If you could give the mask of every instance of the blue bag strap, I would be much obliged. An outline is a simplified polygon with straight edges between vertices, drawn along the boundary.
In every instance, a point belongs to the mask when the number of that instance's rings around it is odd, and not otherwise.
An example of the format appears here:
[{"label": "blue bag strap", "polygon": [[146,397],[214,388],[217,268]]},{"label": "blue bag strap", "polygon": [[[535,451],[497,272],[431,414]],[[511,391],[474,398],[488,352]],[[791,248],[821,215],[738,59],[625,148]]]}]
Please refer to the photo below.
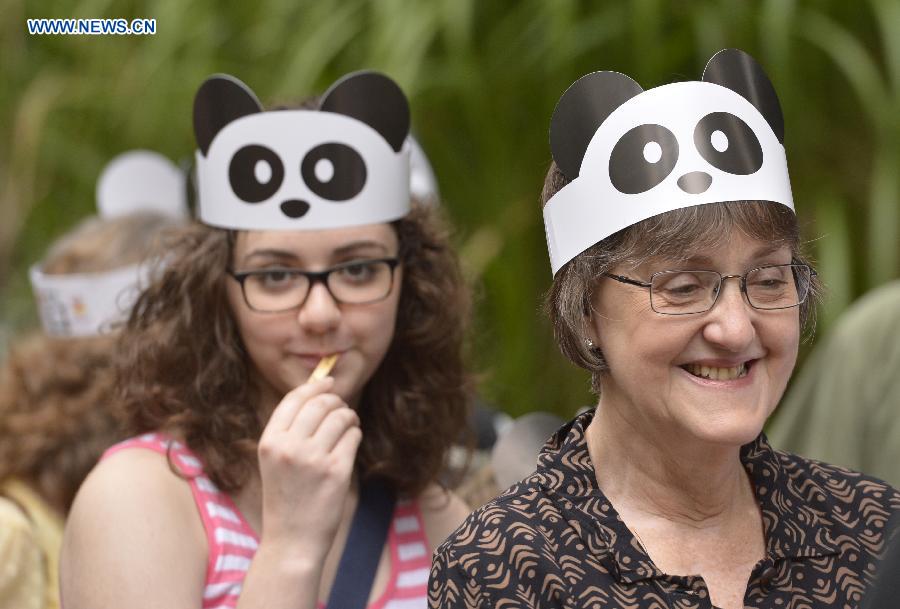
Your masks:
[{"label": "blue bag strap", "polygon": [[396,499],[394,493],[384,482],[377,480],[367,480],[361,484],[359,501],[326,606],[329,609],[365,609],[392,518]]}]

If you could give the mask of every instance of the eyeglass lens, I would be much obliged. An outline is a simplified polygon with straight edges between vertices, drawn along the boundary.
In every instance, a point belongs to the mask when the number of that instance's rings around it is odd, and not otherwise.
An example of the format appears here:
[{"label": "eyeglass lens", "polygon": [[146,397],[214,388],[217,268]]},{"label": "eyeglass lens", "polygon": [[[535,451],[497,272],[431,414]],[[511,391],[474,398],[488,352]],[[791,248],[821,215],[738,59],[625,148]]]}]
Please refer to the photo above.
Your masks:
[{"label": "eyeglass lens", "polygon": [[[311,286],[311,279],[301,272],[284,269],[271,269],[252,273],[247,276],[243,284],[245,297],[249,306],[258,311],[272,312],[288,310],[299,306],[305,301]],[[328,290],[337,302],[349,304],[360,304],[374,301],[384,298],[390,292],[392,280],[392,270],[390,264],[384,261],[363,261],[344,265],[329,271],[326,280]]]},{"label": "eyeglass lens", "polygon": [[[657,312],[669,314],[685,314],[703,312],[710,309],[715,303],[722,281],[722,275],[713,271],[680,270],[658,272],[651,279],[651,306]],[[810,281],[810,268],[805,265],[776,265],[754,269],[746,274],[746,296],[751,305],[759,309],[781,309],[796,306],[805,301]]]}]

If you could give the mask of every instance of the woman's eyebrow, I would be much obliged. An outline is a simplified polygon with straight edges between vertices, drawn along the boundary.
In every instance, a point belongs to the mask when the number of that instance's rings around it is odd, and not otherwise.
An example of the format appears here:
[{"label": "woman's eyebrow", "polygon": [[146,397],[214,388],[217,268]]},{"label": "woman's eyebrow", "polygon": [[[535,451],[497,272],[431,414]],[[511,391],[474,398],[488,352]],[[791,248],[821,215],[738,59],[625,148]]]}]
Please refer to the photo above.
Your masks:
[{"label": "woman's eyebrow", "polygon": [[772,254],[777,252],[782,249],[787,247],[787,244],[782,242],[774,242],[765,245],[759,248],[753,255],[753,259],[758,259]]},{"label": "woman's eyebrow", "polygon": [[337,257],[342,256],[356,252],[360,250],[373,249],[378,249],[385,253],[389,252],[388,247],[378,241],[367,240],[363,241],[358,241],[350,243],[335,249],[333,252],[333,256]]},{"label": "woman's eyebrow", "polygon": [[[749,258],[752,261],[768,256],[788,247],[786,243],[782,242],[774,242],[764,244],[755,250]],[[715,262],[713,258],[705,254],[697,253],[688,256],[678,261],[679,263],[695,265],[707,265],[711,266]],[[664,259],[662,259],[672,264],[672,259]]]},{"label": "woman's eyebrow", "polygon": [[294,262],[300,261],[299,259],[294,253],[285,250],[271,249],[262,249],[258,250],[255,250],[244,256],[243,260],[245,263],[257,258],[266,259],[273,259]]}]

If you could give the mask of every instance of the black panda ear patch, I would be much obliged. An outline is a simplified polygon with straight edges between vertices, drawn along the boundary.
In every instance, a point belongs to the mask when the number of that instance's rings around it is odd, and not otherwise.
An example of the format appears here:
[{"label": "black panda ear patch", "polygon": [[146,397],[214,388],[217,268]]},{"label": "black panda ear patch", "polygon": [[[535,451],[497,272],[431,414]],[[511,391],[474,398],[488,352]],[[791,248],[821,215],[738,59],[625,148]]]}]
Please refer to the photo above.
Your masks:
[{"label": "black panda ear patch", "polygon": [[784,118],[777,94],[769,78],[755,59],[739,49],[724,49],[715,54],[709,61],[704,70],[702,81],[721,85],[739,94],[756,107],[769,124],[780,143],[784,144]]},{"label": "black panda ear patch", "polygon": [[583,76],[568,88],[558,102],[553,114],[550,127],[550,145],[552,156],[562,172],[571,181],[578,177],[584,154],[597,129],[614,110],[643,91],[639,84],[629,77],[618,72],[598,71]]},{"label": "black panda ear patch", "polygon": [[199,148],[205,156],[213,139],[221,129],[236,119],[263,111],[258,99],[249,87],[235,77],[225,74],[210,76],[200,87],[195,97],[193,113],[195,137]]},{"label": "black panda ear patch", "polygon": [[362,71],[349,74],[334,83],[323,96],[319,110],[340,114],[354,118],[370,126],[383,136],[395,152],[399,152],[405,141],[410,129],[410,113],[407,98],[401,89],[392,79],[378,72]]}]

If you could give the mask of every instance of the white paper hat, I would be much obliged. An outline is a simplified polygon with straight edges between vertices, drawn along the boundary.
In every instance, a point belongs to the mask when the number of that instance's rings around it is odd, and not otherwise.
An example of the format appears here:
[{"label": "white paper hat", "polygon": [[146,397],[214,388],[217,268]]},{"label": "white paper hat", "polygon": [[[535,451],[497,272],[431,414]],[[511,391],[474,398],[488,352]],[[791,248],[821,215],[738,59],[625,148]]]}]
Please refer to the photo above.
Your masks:
[{"label": "white paper hat", "polygon": [[421,201],[427,203],[438,203],[440,199],[440,194],[436,177],[430,161],[416,138],[411,135],[408,138],[408,145],[410,149],[410,184],[411,194]]},{"label": "white paper hat", "polygon": [[43,273],[38,266],[31,266],[29,274],[36,299],[43,328],[48,335],[60,337],[83,337],[107,333],[115,324],[127,316],[142,288],[146,285],[148,274],[146,266],[133,265],[105,272],[92,273],[48,275]]},{"label": "white paper hat", "polygon": [[[72,274],[45,274],[41,262],[30,267],[29,276],[38,306],[42,326],[47,334],[60,337],[81,337],[104,333],[127,315],[142,286],[146,283],[148,272],[144,265],[132,265],[109,271]],[[144,150],[135,150],[118,155],[103,170],[97,184],[97,205],[100,217],[113,218],[136,212],[153,212],[179,219],[187,218],[186,176],[184,172],[162,154]]]},{"label": "white paper hat", "polygon": [[570,182],[557,192],[544,207],[544,224],[553,273],[583,251],[616,232],[658,214],[685,207],[725,201],[764,200],[783,204],[794,210],[783,140],[783,116],[773,85],[753,58],[741,51],[728,48],[710,58],[701,80],[669,84],[645,91],[632,79],[617,72],[596,72],[583,77],[571,85],[557,104],[551,123],[550,142],[555,163]]},{"label": "white paper hat", "polygon": [[232,76],[219,75],[209,78],[199,89],[194,102],[194,126],[197,143],[196,170],[201,220],[210,225],[230,229],[289,230],[334,228],[393,221],[406,215],[410,209],[409,110],[407,100],[399,86],[385,75],[373,72],[357,72],[343,77],[324,94],[318,110],[286,110],[264,111],[252,90]]},{"label": "white paper hat", "polygon": [[187,189],[185,172],[174,163],[159,153],[147,150],[133,150],[119,155],[107,164],[97,181],[96,196],[97,208],[101,217],[110,218],[124,215],[135,212],[155,212],[175,218],[186,218],[188,214],[187,205]]}]

